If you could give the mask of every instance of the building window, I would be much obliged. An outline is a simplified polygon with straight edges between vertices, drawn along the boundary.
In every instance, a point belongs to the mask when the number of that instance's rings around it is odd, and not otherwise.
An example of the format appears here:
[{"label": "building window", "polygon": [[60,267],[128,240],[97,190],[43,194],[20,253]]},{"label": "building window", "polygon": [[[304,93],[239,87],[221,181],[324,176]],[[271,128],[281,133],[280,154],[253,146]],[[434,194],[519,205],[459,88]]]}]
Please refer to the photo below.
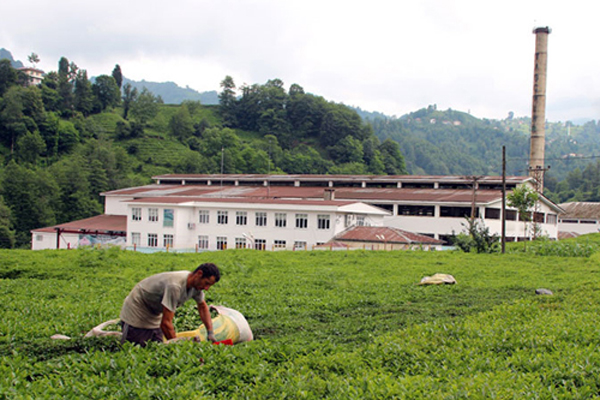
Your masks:
[{"label": "building window", "polygon": [[330,215],[319,215],[317,216],[318,222],[318,229],[321,229],[326,230],[330,229]]},{"label": "building window", "polygon": [[220,224],[228,224],[228,211],[217,211],[217,223]]},{"label": "building window", "polygon": [[158,235],[156,234],[151,233],[149,234],[148,235],[148,246],[151,247],[157,247],[158,245]]},{"label": "building window", "polygon": [[198,249],[208,249],[209,245],[209,241],[208,236],[203,235],[199,235],[201,236],[198,236]]},{"label": "building window", "polygon": [[138,232],[132,232],[131,241],[132,239],[132,245],[136,246],[140,246],[141,244],[141,234]]},{"label": "building window", "polygon": [[227,248],[227,237],[223,237],[219,236],[216,238],[217,242],[217,249],[220,250],[226,250]]},{"label": "building window", "polygon": [[519,213],[518,217],[519,221],[523,222],[527,222],[532,220],[532,213],[529,211],[528,211],[524,213]]},{"label": "building window", "polygon": [[493,208],[487,208],[486,206],[485,211],[485,218],[488,219],[500,219],[501,211],[501,209]]},{"label": "building window", "polygon": [[506,215],[505,219],[508,220],[516,221],[517,219],[517,211],[515,210],[506,210]]},{"label": "building window", "polygon": [[163,227],[173,227],[174,225],[174,210],[172,209],[164,209],[163,212]]},{"label": "building window", "polygon": [[557,215],[555,214],[547,214],[547,223],[549,224],[556,225],[557,221]]},{"label": "building window", "polygon": [[300,228],[304,229],[308,227],[308,215],[306,214],[297,214],[295,215],[296,223],[296,228]]},{"label": "building window", "polygon": [[236,211],[236,225],[247,225],[247,212],[245,211]]},{"label": "building window", "polygon": [[209,215],[209,210],[199,210],[199,218],[198,220],[200,224],[207,224],[209,223],[209,219],[210,213]]},{"label": "building window", "polygon": [[168,248],[172,248],[173,246],[174,240],[174,236],[171,234],[164,234],[163,237],[163,247]]},{"label": "building window", "polygon": [[537,223],[544,223],[545,219],[545,213],[535,212],[533,214],[533,221]]},{"label": "building window", "polygon": [[158,208],[149,208],[148,211],[148,220],[151,222],[157,222],[159,218]]},{"label": "building window", "polygon": [[381,208],[385,210],[390,211],[392,214],[393,212],[393,204],[382,204],[372,203],[370,204],[376,207]]},{"label": "building window", "polygon": [[140,208],[135,207],[133,208],[132,209],[132,220],[135,221],[141,221],[142,219],[142,209]]},{"label": "building window", "polygon": [[425,216],[432,217],[434,216],[435,208],[434,206],[428,206],[406,205],[398,205],[397,211],[397,215],[416,216]]},{"label": "building window", "polygon": [[266,240],[264,239],[255,239],[254,244],[254,248],[257,250],[265,250],[266,248]]},{"label": "building window", "polygon": [[285,213],[275,213],[275,226],[278,227],[286,227],[287,223],[287,214]]},{"label": "building window", "polygon": [[266,226],[267,224],[267,213],[265,212],[256,212],[256,226]]},{"label": "building window", "polygon": [[238,249],[242,249],[246,248],[246,238],[242,238],[236,237],[235,240],[235,248]]},{"label": "building window", "polygon": [[284,240],[274,240],[274,248],[280,248],[278,249],[285,248],[286,246],[286,241]]},{"label": "building window", "polygon": [[304,241],[295,241],[294,244],[294,250],[306,250],[307,246],[307,243]]},{"label": "building window", "polygon": [[363,215],[357,215],[356,218],[356,225],[359,226],[365,226],[365,216]]},{"label": "building window", "polygon": [[[471,207],[446,207],[442,206],[440,209],[440,217],[461,218],[465,217],[470,218],[471,216]],[[474,217],[479,219],[479,208],[475,208],[475,213]]]},{"label": "building window", "polygon": [[355,219],[356,219],[355,215],[351,214],[346,214],[345,217],[345,227],[349,227],[355,224]]}]

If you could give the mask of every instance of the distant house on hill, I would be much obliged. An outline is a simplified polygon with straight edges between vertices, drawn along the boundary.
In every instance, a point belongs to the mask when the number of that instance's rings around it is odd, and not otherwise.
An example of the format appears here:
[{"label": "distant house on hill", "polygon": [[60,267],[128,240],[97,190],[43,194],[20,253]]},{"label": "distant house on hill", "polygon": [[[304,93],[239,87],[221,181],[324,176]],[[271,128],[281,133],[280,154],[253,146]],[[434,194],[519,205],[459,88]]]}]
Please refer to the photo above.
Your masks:
[{"label": "distant house on hill", "polygon": [[559,233],[561,233],[560,237],[578,236],[578,235],[590,233],[598,233],[600,230],[600,203],[590,202],[570,202],[560,204],[560,207],[565,211],[559,215]]},{"label": "distant house on hill", "polygon": [[24,73],[29,77],[29,81],[28,85],[31,86],[41,84],[44,75],[44,71],[42,70],[30,67],[21,67],[23,68],[18,68],[18,70]]}]

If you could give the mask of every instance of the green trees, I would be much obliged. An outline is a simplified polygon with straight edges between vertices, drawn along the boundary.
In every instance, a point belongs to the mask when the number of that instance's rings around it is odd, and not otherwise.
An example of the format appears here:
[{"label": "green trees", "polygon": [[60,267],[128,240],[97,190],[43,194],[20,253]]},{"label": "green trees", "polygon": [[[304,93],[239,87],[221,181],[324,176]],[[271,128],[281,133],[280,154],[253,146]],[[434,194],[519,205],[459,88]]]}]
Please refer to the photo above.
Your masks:
[{"label": "green trees", "polygon": [[97,193],[92,193],[90,184],[91,164],[81,156],[74,156],[62,160],[52,165],[49,170],[57,184],[57,191],[58,199],[55,210],[57,215],[60,215],[61,219],[68,221],[78,220],[102,213],[102,206],[96,199]]},{"label": "green trees", "polygon": [[87,72],[86,70],[79,70],[75,79],[74,86],[74,108],[85,116],[89,116],[92,111],[94,106],[94,93],[92,87],[92,85],[88,79]]},{"label": "green trees", "polygon": [[15,85],[17,82],[17,72],[11,65],[10,61],[7,59],[0,59],[0,96],[3,96],[7,89],[11,86]]},{"label": "green trees", "polygon": [[534,206],[537,201],[539,196],[535,191],[524,185],[522,185],[512,190],[507,196],[507,204],[512,207],[516,208],[518,211],[520,220],[523,221],[524,229],[523,234],[525,239],[527,236],[527,223],[532,220],[530,209]]},{"label": "green trees", "polygon": [[92,87],[92,90],[96,98],[96,102],[95,107],[99,112],[103,111],[108,107],[113,107],[119,104],[121,99],[120,94],[120,90],[115,80],[112,76],[102,75],[97,77]]},{"label": "green trees", "polygon": [[60,99],[59,108],[63,115],[68,116],[72,115],[73,105],[73,80],[77,73],[77,66],[73,63],[69,64],[68,58],[63,57],[59,60],[58,77],[58,94]]},{"label": "green trees", "polygon": [[235,112],[236,95],[235,91],[236,87],[232,77],[227,75],[220,84],[223,89],[221,93],[219,94],[220,110],[223,120],[225,126],[234,126],[236,122],[236,110]]},{"label": "green trees", "polygon": [[[304,89],[298,84],[292,84],[287,94],[284,88],[284,83],[279,79],[268,80],[264,85],[253,84],[241,86],[241,98],[235,97],[235,86],[232,77],[228,76],[220,83],[223,90],[220,94],[220,112],[225,125],[233,128],[257,132],[263,137],[273,135],[286,154],[280,161],[284,171],[298,170],[297,165],[292,160],[307,166],[312,171],[328,172],[334,166],[324,161],[323,156],[343,167],[335,167],[336,173],[371,173],[375,174],[394,173],[405,173],[406,169],[400,148],[390,143],[380,145],[369,124],[365,123],[355,111],[341,104],[329,102],[320,97],[305,93]],[[308,152],[301,146],[316,146],[326,150],[322,153]]]},{"label": "green trees", "polygon": [[133,103],[137,100],[138,94],[137,88],[134,88],[128,83],[124,85],[123,90],[122,104],[123,108],[123,118],[128,119],[129,112]]},{"label": "green trees", "polygon": [[55,211],[58,207],[59,190],[52,176],[45,170],[38,168],[30,169],[17,164],[13,159],[4,169],[0,179],[1,185],[0,193],[9,209],[11,217],[14,222],[16,243],[20,245],[26,245],[30,240],[30,230],[54,224],[57,220]]},{"label": "green trees", "polygon": [[189,138],[194,132],[194,125],[189,111],[187,106],[181,106],[177,112],[173,115],[169,122],[169,129],[172,135],[182,140]]},{"label": "green trees", "polygon": [[152,118],[157,114],[159,104],[162,104],[162,98],[155,96],[147,89],[144,87],[137,97],[133,99],[129,108],[129,114],[138,122],[143,126]]},{"label": "green trees", "polygon": [[15,244],[15,233],[13,229],[11,229],[11,214],[10,210],[6,205],[3,199],[0,195],[0,248],[13,248]]},{"label": "green trees", "polygon": [[117,63],[114,68],[111,75],[114,79],[119,89],[121,89],[122,85],[123,77],[121,69],[119,65]]}]

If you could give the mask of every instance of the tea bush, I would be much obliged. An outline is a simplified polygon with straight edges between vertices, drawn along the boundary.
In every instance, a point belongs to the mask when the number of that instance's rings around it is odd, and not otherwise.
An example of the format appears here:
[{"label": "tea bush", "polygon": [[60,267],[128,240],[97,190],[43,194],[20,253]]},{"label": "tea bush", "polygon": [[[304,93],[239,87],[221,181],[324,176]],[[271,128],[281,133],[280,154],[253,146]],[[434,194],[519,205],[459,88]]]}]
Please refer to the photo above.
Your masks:
[{"label": "tea bush", "polygon": [[[247,249],[197,254],[145,254],[113,250],[0,251],[0,299],[3,309],[0,324],[0,398],[163,399],[244,399],[267,398],[308,399],[376,399],[543,398],[586,399],[600,396],[599,329],[596,322],[600,309],[600,257],[597,252],[588,257],[537,256],[530,254],[469,254],[454,252],[259,252]],[[122,301],[136,282],[152,274],[170,270],[194,269],[199,263],[216,262],[222,270],[222,280],[207,292],[208,303],[225,305],[244,313],[255,335],[255,341],[234,346],[214,346],[207,343],[185,342],[168,346],[152,344],[145,348],[119,343],[115,337],[84,339],[83,334],[101,322],[118,317]],[[174,322],[177,330],[196,329],[200,321],[192,301],[177,312]],[[421,278],[438,272],[453,274],[459,284],[451,286],[417,286]],[[554,296],[535,296],[535,289],[542,287],[553,290]],[[73,337],[68,341],[52,341],[49,336],[59,333]]]}]

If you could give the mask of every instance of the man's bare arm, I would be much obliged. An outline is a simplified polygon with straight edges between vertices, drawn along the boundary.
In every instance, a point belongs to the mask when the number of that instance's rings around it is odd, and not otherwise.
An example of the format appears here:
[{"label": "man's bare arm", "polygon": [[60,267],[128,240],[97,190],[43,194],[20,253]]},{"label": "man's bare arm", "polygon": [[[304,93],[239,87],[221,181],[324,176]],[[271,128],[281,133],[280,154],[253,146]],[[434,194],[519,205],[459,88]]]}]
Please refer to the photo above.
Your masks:
[{"label": "man's bare arm", "polygon": [[174,330],[173,324],[174,312],[170,310],[163,306],[163,313],[161,322],[160,327],[166,339],[168,340],[172,339],[176,337],[175,328]]}]

